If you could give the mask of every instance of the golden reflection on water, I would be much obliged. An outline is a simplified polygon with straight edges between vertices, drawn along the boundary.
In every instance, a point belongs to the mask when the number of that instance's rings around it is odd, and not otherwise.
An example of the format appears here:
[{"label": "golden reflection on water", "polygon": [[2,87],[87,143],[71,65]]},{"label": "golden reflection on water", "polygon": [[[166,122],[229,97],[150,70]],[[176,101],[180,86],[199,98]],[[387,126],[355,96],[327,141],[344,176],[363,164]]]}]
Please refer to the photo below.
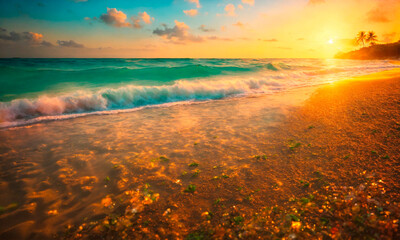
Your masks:
[{"label": "golden reflection on water", "polygon": [[[21,237],[45,238],[65,229],[67,225],[78,224],[89,219],[98,220],[116,211],[116,203],[126,203],[125,214],[140,214],[145,206],[157,202],[152,217],[170,215],[178,228],[185,228],[212,209],[217,208],[216,201],[225,206],[236,206],[242,209],[254,209],[268,202],[275,202],[290,194],[290,172],[281,170],[284,163],[273,157],[275,152],[263,152],[269,143],[270,132],[275,130],[293,106],[300,105],[312,90],[307,89],[286,95],[263,96],[223,100],[191,105],[181,105],[165,108],[144,109],[136,112],[104,116],[93,116],[38,124],[31,126],[0,131],[1,182],[0,187],[0,206],[7,206],[0,218],[0,233],[18,231]],[[196,186],[195,194],[184,192],[190,183]],[[260,159],[251,156],[267,154]],[[276,186],[272,191],[265,186]]]}]

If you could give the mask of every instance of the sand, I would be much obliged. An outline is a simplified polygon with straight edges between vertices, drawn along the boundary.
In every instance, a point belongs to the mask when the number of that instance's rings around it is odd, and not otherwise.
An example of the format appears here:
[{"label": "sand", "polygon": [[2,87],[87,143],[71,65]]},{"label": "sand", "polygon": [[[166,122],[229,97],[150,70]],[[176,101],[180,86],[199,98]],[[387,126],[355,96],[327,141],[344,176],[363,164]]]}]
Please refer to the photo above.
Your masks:
[{"label": "sand", "polygon": [[399,69],[338,82],[321,88],[320,88],[306,101],[305,105],[293,114],[283,126],[279,132],[287,138],[295,139],[303,143],[303,149],[294,155],[297,164],[303,164],[315,169],[327,172],[339,182],[350,183],[353,175],[363,171],[375,172],[386,178],[394,191],[398,192],[399,167],[398,162],[400,156],[399,152],[400,140],[399,136],[400,118],[400,74]]},{"label": "sand", "polygon": [[[355,229],[363,237],[366,233],[389,238],[396,236],[399,197],[400,119],[400,69],[346,80],[316,88],[308,88],[277,96],[224,100],[220,102],[145,111],[139,115],[135,113],[110,116],[107,120],[111,125],[104,128],[93,118],[76,119],[69,122],[47,123],[0,133],[4,141],[1,146],[3,162],[1,166],[2,213],[0,217],[0,238],[20,238],[45,239],[53,236],[70,238],[91,237],[129,237],[133,239],[183,238],[187,236],[199,239],[205,238],[266,237],[291,237],[310,238],[348,236]],[[320,219],[325,210],[309,211],[312,217],[293,211],[292,199],[321,199],[324,194],[334,194],[339,199],[349,194],[341,188],[351,186],[358,190],[361,185],[367,188],[356,192],[362,208],[353,214],[369,210],[368,196],[374,195],[391,214],[379,216],[387,228],[372,227],[366,223],[362,230],[343,225],[347,218],[336,217],[335,224],[314,229],[306,233],[307,219]],[[254,221],[254,214],[262,215],[269,221]],[[152,114],[143,121],[145,115],[159,110],[157,118]],[[70,134],[57,135],[57,129],[62,129]],[[345,205],[353,208],[355,203],[346,200]],[[277,215],[274,207],[282,208]],[[74,148],[73,154],[67,152]]]}]

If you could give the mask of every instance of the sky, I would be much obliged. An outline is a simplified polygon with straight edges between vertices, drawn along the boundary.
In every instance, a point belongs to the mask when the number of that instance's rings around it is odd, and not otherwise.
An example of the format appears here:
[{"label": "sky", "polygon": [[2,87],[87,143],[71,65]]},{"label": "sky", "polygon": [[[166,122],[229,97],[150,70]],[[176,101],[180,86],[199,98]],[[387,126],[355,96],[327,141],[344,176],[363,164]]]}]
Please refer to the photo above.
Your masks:
[{"label": "sky", "polygon": [[0,0],[0,57],[78,57],[169,58],[332,58],[337,52],[357,49],[354,39],[359,31],[374,31],[378,37],[378,43],[394,42],[400,40],[400,0],[395,0]]}]

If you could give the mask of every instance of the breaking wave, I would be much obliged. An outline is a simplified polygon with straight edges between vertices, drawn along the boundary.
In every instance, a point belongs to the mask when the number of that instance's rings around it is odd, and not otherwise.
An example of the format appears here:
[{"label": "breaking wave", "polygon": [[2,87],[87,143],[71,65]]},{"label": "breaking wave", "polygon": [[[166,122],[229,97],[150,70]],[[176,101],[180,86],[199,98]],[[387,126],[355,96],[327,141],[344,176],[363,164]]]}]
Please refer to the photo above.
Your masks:
[{"label": "breaking wave", "polygon": [[150,105],[154,105],[166,103],[186,101],[198,101],[219,99],[240,94],[257,93],[272,91],[272,88],[280,87],[280,84],[274,81],[249,79],[237,81],[233,80],[219,81],[177,81],[174,85],[158,86],[139,86],[129,85],[115,89],[111,88],[102,89],[96,92],[81,91],[60,96],[49,96],[43,95],[36,99],[17,99],[10,102],[0,103],[0,118],[1,122],[10,122],[21,119],[27,119],[42,116],[46,116],[107,110],[135,108]]},{"label": "breaking wave", "polygon": [[[370,65],[362,64],[340,67],[317,67],[313,65],[304,66],[281,63],[256,63],[252,67],[234,66],[230,65],[217,67],[197,65],[178,67],[171,67],[132,69],[125,68],[111,69],[103,68],[79,70],[35,70],[35,72],[46,71],[73,71],[108,78],[119,78],[126,71],[152,71],[158,71],[155,75],[171,75],[179,76],[179,80],[158,85],[145,86],[138,84],[126,84],[120,87],[109,87],[95,88],[71,92],[45,93],[33,98],[20,98],[5,102],[0,102],[0,128],[29,124],[42,121],[64,119],[96,114],[109,114],[136,110],[144,107],[165,106],[172,104],[192,103],[208,100],[213,100],[242,95],[279,92],[298,87],[317,85],[338,80],[344,78],[381,71],[396,67],[385,63],[375,63]],[[220,71],[246,71],[250,72],[243,75],[223,75]],[[198,76],[191,80],[189,76]]]}]

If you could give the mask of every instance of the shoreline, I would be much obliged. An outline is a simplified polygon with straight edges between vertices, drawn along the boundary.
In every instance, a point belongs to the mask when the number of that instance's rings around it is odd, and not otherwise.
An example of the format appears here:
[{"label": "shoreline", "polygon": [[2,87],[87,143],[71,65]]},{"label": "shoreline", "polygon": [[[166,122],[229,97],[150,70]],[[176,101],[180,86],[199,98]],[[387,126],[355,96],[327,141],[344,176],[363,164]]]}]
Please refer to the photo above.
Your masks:
[{"label": "shoreline", "polygon": [[[367,201],[368,190],[380,202],[384,211],[391,211],[389,215],[375,213],[380,221],[387,224],[399,215],[400,187],[398,183],[400,170],[398,166],[400,138],[400,107],[400,102],[399,69],[353,78],[317,87],[302,94],[283,94],[280,99],[271,97],[245,99],[239,103],[223,101],[203,106],[178,107],[143,120],[135,112],[107,119],[108,125],[102,126],[93,119],[74,119],[77,130],[65,123],[39,124],[31,128],[0,132],[6,141],[2,147],[4,159],[16,159],[16,150],[23,150],[22,140],[6,133],[14,131],[16,136],[26,132],[27,142],[44,131],[54,143],[50,144],[42,135],[37,144],[24,149],[36,148],[43,152],[31,158],[33,173],[24,172],[26,161],[16,162],[17,171],[10,163],[2,163],[1,170],[11,169],[28,186],[41,185],[40,189],[20,188],[26,191],[35,191],[36,196],[7,210],[0,218],[2,224],[15,215],[15,211],[26,214],[34,220],[34,214],[29,214],[29,206],[40,198],[46,207],[41,216],[45,224],[41,232],[35,232],[33,223],[25,222],[3,229],[0,236],[18,236],[22,238],[49,238],[55,233],[42,231],[60,221],[68,225],[67,230],[57,236],[69,239],[92,237],[169,238],[203,237],[199,239],[266,236],[271,237],[288,237],[292,234],[304,238],[317,237],[321,234],[334,238],[339,232],[345,237],[357,228],[343,226],[340,217],[310,232],[306,228],[310,218],[318,226],[321,217],[326,218],[327,211],[309,210],[310,206],[319,206],[320,200],[328,194],[337,194],[339,199],[343,198],[345,208],[340,208],[340,213],[352,212],[355,202],[370,205],[376,204]],[[369,220],[363,224],[382,236],[398,236],[393,224],[387,230],[372,226]],[[36,165],[42,166],[49,171],[48,179],[34,183]],[[366,190],[357,190],[354,194],[361,197],[351,201],[345,200],[349,187],[358,188],[363,184]],[[55,199],[62,197],[51,190],[67,188],[73,195],[58,203]],[[57,149],[66,145],[77,150],[73,157],[66,153],[59,153]],[[374,212],[361,206],[361,210],[355,211],[354,216]],[[273,221],[259,222],[253,219],[257,214]],[[293,103],[287,103],[288,110],[278,103],[286,97]],[[92,209],[85,214],[86,220],[77,213],[78,209]],[[272,112],[263,108],[265,104],[280,111]],[[3,181],[0,187],[3,192],[9,192]],[[61,126],[66,128],[63,137],[58,132]],[[133,151],[135,143],[144,153]],[[155,111],[148,109],[142,113],[150,115]],[[373,183],[380,187],[376,193]],[[47,155],[46,148],[55,156]],[[94,176],[83,176],[91,171]],[[126,127],[127,121],[135,123]],[[299,211],[291,211],[296,205]],[[271,209],[263,212],[264,206]],[[351,217],[343,219],[351,222]],[[279,214],[274,210],[277,205]],[[83,205],[75,202],[81,200]]]}]

